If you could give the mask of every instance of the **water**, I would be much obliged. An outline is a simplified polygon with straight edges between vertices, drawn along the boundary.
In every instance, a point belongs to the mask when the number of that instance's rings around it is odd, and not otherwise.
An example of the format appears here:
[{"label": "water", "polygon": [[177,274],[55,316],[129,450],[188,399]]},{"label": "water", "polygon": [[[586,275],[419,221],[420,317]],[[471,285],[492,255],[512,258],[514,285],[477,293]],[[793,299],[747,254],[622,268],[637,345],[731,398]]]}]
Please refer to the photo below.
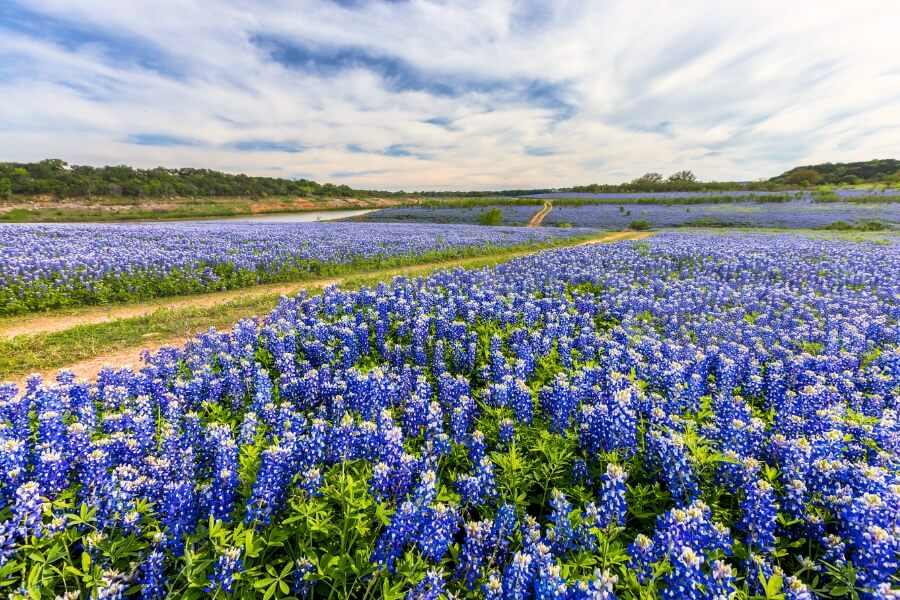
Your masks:
[{"label": "water", "polygon": [[272,223],[291,223],[325,221],[331,221],[363,215],[378,209],[357,209],[351,210],[307,211],[291,213],[284,213],[249,215],[213,219],[218,221],[241,222]]}]

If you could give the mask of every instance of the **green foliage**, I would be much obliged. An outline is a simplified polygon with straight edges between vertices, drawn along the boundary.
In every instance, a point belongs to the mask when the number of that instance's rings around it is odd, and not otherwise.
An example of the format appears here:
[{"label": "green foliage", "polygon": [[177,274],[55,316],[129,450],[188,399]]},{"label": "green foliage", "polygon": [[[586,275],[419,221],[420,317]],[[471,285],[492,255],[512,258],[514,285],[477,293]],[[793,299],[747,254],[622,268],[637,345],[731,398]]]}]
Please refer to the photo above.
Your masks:
[{"label": "green foliage", "polygon": [[858,162],[838,163],[824,163],[812,165],[799,166],[769,180],[773,183],[802,183],[815,184],[820,183],[832,185],[837,184],[855,184],[863,182],[878,182],[893,183],[898,181],[900,169],[900,160],[889,159]]},{"label": "green foliage", "polygon": [[149,169],[137,169],[124,165],[99,167],[72,165],[57,159],[49,159],[34,163],[0,163],[0,197],[2,197],[3,181],[9,181],[9,193],[25,195],[49,195],[57,198],[105,196],[120,196],[138,198],[241,196],[256,198],[275,196],[362,197],[375,195],[388,197],[398,195],[390,192],[366,192],[355,190],[345,185],[323,184],[304,179],[289,179],[229,174],[208,169],[182,168],[172,169],[161,167]]},{"label": "green foliage", "polygon": [[819,183],[823,180],[821,175],[815,168],[797,168],[787,178],[787,182],[792,184],[809,185],[814,185]]},{"label": "green foliage", "polygon": [[854,231],[869,232],[884,231],[889,228],[882,222],[875,220],[863,221],[852,223],[844,221],[837,221],[823,227],[820,229],[828,231]]},{"label": "green foliage", "polygon": [[697,178],[692,171],[688,170],[681,170],[683,171],[678,171],[672,174],[668,177],[667,181],[671,183],[676,183],[691,184],[697,182]]},{"label": "green foliage", "polygon": [[503,211],[496,207],[488,210],[479,215],[478,219],[479,225],[494,226],[502,225],[503,221]]},{"label": "green foliage", "polygon": [[652,226],[649,221],[645,220],[634,220],[630,222],[629,228],[636,231],[645,231],[650,230]]}]

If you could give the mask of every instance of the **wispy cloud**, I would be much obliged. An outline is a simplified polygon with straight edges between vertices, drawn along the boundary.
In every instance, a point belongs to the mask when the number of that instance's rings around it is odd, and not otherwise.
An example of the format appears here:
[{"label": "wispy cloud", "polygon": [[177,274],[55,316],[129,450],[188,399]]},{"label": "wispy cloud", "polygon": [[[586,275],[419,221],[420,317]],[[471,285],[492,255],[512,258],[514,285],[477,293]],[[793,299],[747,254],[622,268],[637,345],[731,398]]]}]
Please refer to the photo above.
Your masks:
[{"label": "wispy cloud", "polygon": [[240,151],[249,152],[268,152],[297,153],[302,152],[306,149],[301,145],[294,142],[288,141],[254,140],[242,140],[229,144],[227,147]]},{"label": "wispy cloud", "polygon": [[644,3],[535,0],[436,2],[428,0],[264,0],[251,7],[239,0],[221,0],[215,7],[168,0],[146,3],[94,0],[8,0],[0,4],[0,160],[35,160],[53,155],[74,163],[197,166],[258,174],[302,173],[305,177],[371,187],[416,189],[542,187],[627,179],[649,170],[666,172],[688,167],[705,179],[754,178],[775,174],[797,163],[893,156],[900,142],[900,59],[893,47],[900,6],[895,0],[865,0],[855,3],[761,0],[722,4],[708,0],[660,0],[649,10]]},{"label": "wispy cloud", "polygon": [[373,175],[381,175],[392,171],[388,169],[371,169],[373,170],[351,171],[341,171],[331,172],[331,177],[339,179],[354,178],[367,177]]},{"label": "wispy cloud", "polygon": [[204,146],[203,142],[190,138],[165,134],[141,133],[137,133],[126,136],[126,143],[142,146],[160,146],[164,147],[181,146]]}]

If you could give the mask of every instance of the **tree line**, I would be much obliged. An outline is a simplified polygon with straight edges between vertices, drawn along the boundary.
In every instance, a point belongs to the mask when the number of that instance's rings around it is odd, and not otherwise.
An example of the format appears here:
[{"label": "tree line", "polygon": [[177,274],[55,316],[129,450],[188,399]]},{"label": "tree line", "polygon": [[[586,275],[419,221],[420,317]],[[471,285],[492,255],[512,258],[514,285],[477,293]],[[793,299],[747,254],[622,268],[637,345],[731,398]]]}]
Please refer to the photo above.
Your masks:
[{"label": "tree line", "polygon": [[554,192],[586,192],[591,193],[628,192],[783,190],[809,185],[878,182],[900,185],[900,160],[891,159],[852,163],[829,163],[795,168],[767,181],[747,182],[702,182],[689,170],[680,170],[666,177],[657,172],[649,172],[628,182],[617,184],[594,184],[564,188],[524,189],[467,192],[449,191],[394,192],[356,189],[346,185],[323,184],[307,179],[293,179],[229,174],[209,169],[156,167],[151,169],[138,169],[125,165],[99,167],[71,165],[60,159],[47,159],[32,163],[0,162],[0,198],[8,198],[13,195],[48,195],[58,198],[122,197],[147,198],[232,196],[237,197],[262,198],[276,196],[326,197],[453,198],[506,198]]},{"label": "tree line", "polygon": [[796,167],[769,180],[776,183],[807,185],[832,185],[870,183],[884,183],[890,185],[900,184],[900,160],[892,159],[883,159],[866,161],[843,163],[825,163]]},{"label": "tree line", "polygon": [[391,192],[356,190],[346,185],[322,184],[306,179],[291,179],[230,174],[208,169],[186,168],[173,169],[160,167],[149,169],[138,169],[124,165],[100,167],[69,165],[60,159],[49,159],[34,163],[0,163],[0,198],[13,195],[49,195],[60,198],[107,196],[145,198],[233,196],[260,198],[272,196],[366,197],[371,196],[382,197],[399,195]]}]

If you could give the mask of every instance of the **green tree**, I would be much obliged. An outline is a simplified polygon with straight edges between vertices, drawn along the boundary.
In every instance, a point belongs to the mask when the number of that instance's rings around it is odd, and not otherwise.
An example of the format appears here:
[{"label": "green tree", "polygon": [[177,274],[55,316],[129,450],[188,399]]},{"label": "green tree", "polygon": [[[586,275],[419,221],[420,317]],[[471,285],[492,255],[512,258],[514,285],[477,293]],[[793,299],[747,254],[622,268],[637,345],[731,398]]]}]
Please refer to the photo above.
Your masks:
[{"label": "green tree", "polygon": [[12,193],[12,184],[9,178],[2,178],[0,181],[0,198],[7,199],[11,197]]},{"label": "green tree", "polygon": [[816,169],[810,168],[799,168],[789,175],[788,180],[789,183],[796,184],[815,185],[822,181],[822,178],[820,174]]},{"label": "green tree", "polygon": [[668,182],[675,183],[693,183],[697,182],[697,177],[689,170],[682,170],[676,172],[672,174],[668,177]]},{"label": "green tree", "polygon": [[664,180],[663,175],[657,172],[649,172],[631,181],[631,183],[635,185],[656,185],[662,183]]}]

